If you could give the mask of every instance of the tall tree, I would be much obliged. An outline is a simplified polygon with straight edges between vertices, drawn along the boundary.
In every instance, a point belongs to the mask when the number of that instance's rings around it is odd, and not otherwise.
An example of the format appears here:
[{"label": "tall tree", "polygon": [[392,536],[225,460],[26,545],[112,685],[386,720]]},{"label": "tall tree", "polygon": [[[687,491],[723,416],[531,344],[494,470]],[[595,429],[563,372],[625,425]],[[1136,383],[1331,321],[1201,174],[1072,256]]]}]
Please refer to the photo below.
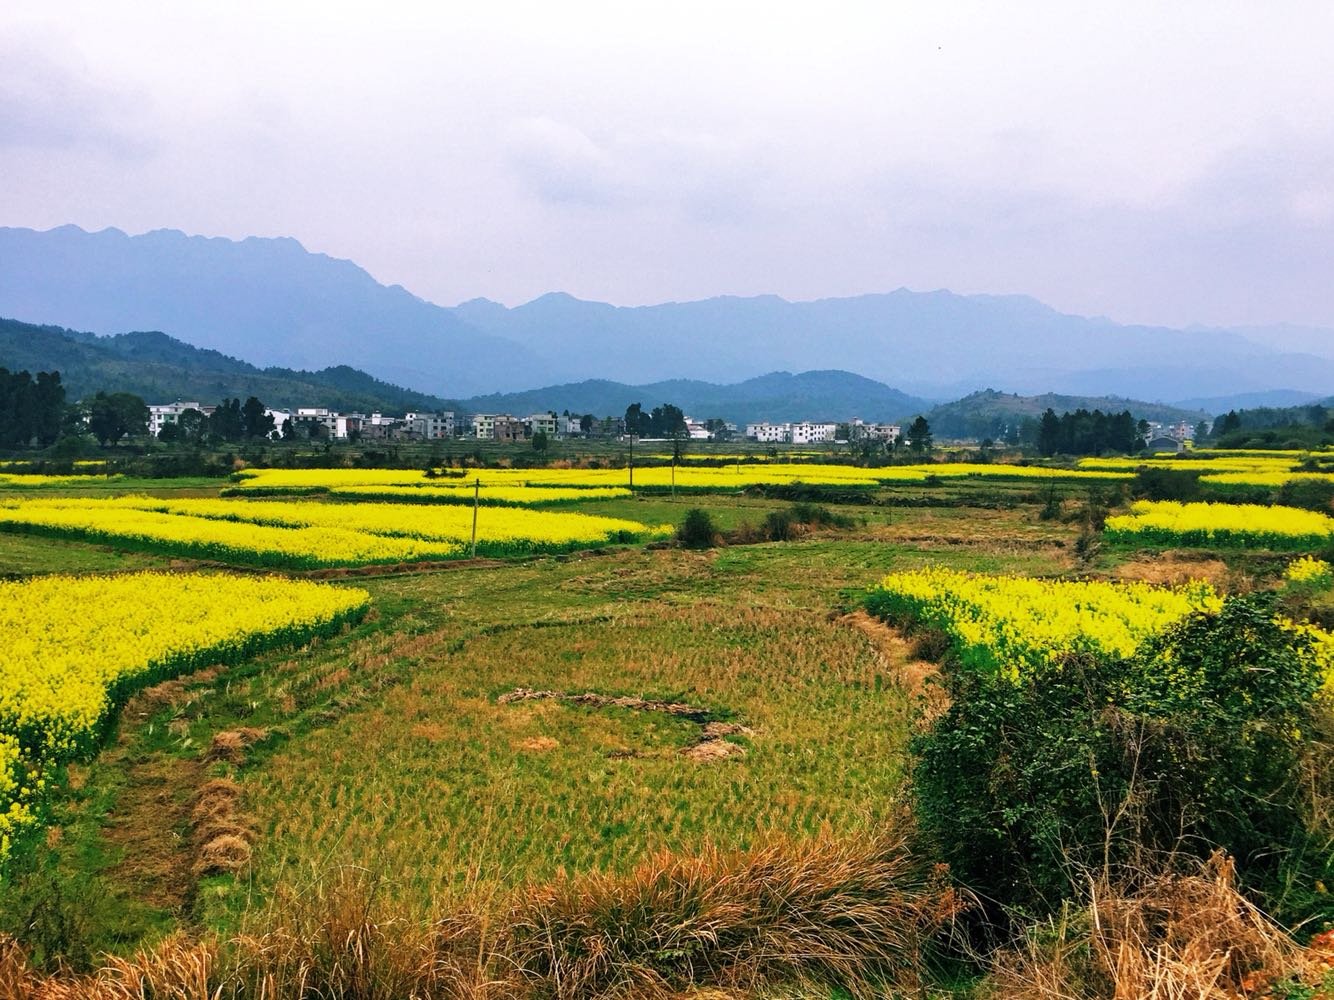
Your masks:
[{"label": "tall tree", "polygon": [[241,408],[242,423],[245,437],[253,439],[270,437],[275,428],[275,421],[262,402],[254,396],[250,396]]},{"label": "tall tree", "polygon": [[907,436],[910,449],[914,454],[924,455],[930,452],[932,447],[932,436],[929,423],[924,416],[918,415],[909,427]]},{"label": "tall tree", "polygon": [[108,394],[99,390],[90,402],[88,410],[88,428],[102,445],[114,444],[124,437],[143,436],[147,434],[149,415],[147,406],[141,398],[133,394],[122,392]]}]

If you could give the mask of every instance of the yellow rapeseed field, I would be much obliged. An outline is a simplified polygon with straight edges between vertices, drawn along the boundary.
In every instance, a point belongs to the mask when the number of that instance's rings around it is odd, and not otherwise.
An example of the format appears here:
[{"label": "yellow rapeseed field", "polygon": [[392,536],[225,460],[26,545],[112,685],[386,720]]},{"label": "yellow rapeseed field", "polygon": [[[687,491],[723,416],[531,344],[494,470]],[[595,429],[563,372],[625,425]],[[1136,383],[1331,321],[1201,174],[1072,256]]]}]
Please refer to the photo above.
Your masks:
[{"label": "yellow rapeseed field", "polygon": [[15,835],[34,823],[51,766],[93,750],[112,709],[134,688],[210,663],[237,661],[266,647],[301,642],[360,617],[370,604],[366,591],[287,579],[205,574],[140,573],[106,577],[51,576],[0,585],[0,721],[0,861],[6,856]]},{"label": "yellow rapeseed field", "polygon": [[947,634],[963,664],[1017,680],[1028,669],[1052,663],[1070,653],[1083,652],[1129,656],[1144,640],[1192,612],[1221,607],[1221,599],[1206,582],[1169,589],[1145,584],[1047,580],[1016,576],[992,576],[932,567],[889,574],[868,594],[867,606],[873,613],[888,617],[904,616]]},{"label": "yellow rapeseed field", "polygon": [[[123,543],[182,554],[292,568],[383,563],[455,558],[467,554],[473,525],[473,510],[456,506],[429,507],[382,503],[223,499],[169,499],[131,496],[111,498],[59,498],[13,501],[0,506],[0,528]],[[651,527],[630,520],[495,505],[477,511],[478,554],[515,555],[651,540],[671,535],[671,525]]]},{"label": "yellow rapeseed field", "polygon": [[1301,550],[1320,547],[1334,540],[1334,519],[1318,512],[1290,507],[1216,503],[1183,503],[1168,501],[1141,501],[1134,504],[1131,514],[1106,518],[1105,535],[1112,540],[1155,544],[1248,547]]}]

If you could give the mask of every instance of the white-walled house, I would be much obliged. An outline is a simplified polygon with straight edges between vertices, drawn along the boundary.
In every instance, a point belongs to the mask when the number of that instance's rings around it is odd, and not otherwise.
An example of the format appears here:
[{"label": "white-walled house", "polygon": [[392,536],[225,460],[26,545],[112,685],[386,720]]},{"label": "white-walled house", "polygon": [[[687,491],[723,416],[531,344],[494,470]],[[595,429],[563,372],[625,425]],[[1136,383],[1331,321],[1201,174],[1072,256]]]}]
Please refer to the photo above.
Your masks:
[{"label": "white-walled house", "polygon": [[805,444],[827,443],[835,440],[838,424],[833,422],[800,421],[779,423],[761,422],[747,424],[746,437],[762,443],[782,443]]},{"label": "white-walled house", "polygon": [[165,425],[177,423],[181,414],[188,409],[194,409],[204,413],[211,412],[215,407],[204,408],[199,402],[187,402],[177,401],[170,404],[153,404],[148,406],[149,414],[149,432],[152,436],[157,437]]},{"label": "white-walled house", "polygon": [[835,439],[837,430],[837,423],[802,421],[788,425],[789,431],[788,440],[794,444],[811,444],[831,442]]},{"label": "white-walled house", "polygon": [[767,422],[747,423],[746,434],[747,438],[763,443],[784,443],[789,440],[790,424],[778,424]]}]

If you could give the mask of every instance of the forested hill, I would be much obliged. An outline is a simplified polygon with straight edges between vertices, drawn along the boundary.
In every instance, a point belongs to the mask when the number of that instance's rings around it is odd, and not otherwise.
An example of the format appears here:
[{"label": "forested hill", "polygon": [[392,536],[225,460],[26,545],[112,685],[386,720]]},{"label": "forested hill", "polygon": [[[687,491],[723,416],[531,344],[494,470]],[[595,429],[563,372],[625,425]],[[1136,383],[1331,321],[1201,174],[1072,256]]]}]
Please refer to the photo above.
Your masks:
[{"label": "forested hill", "polygon": [[666,402],[682,407],[688,415],[701,419],[718,417],[742,424],[753,421],[789,421],[807,419],[845,421],[857,417],[870,421],[894,420],[924,411],[931,403],[851,372],[836,371],[776,372],[728,385],[682,379],[635,385],[605,380],[589,380],[520,392],[475,397],[462,403],[469,412],[498,412],[529,413],[551,410],[600,415],[621,414],[631,403],[640,402],[647,408]]},{"label": "forested hill", "polygon": [[43,371],[58,370],[71,400],[99,390],[132,392],[150,402],[170,402],[178,399],[214,403],[223,398],[256,396],[270,406],[316,405],[348,410],[398,412],[446,408],[446,400],[394,386],[345,365],[311,372],[274,368],[262,369],[212,350],[195,348],[160,332],[136,332],[104,337],[57,327],[36,325],[0,318],[0,365],[11,370]]},{"label": "forested hill", "polygon": [[1117,413],[1129,410],[1135,418],[1156,422],[1173,423],[1184,420],[1193,425],[1201,420],[1211,419],[1211,415],[1201,410],[1184,409],[1169,405],[1111,396],[1080,396],[1053,394],[1022,396],[988,389],[971,394],[961,399],[934,407],[926,414],[935,435],[952,438],[1002,438],[1008,429],[1027,419],[1037,420],[1048,407],[1058,415],[1080,409]]}]

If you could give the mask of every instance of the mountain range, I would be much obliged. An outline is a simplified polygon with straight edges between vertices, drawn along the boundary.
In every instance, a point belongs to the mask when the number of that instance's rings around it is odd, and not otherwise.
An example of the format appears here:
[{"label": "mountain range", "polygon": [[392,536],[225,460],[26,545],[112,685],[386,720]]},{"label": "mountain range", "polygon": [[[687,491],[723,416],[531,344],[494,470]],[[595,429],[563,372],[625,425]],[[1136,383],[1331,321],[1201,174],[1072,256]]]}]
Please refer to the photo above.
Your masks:
[{"label": "mountain range", "polygon": [[99,390],[131,392],[154,404],[181,400],[215,404],[224,398],[255,396],[273,407],[315,405],[352,411],[401,413],[411,410],[435,410],[449,405],[442,399],[391,385],[344,365],[313,372],[271,368],[263,370],[215,351],[197,348],[158,332],[136,332],[106,336],[0,318],[0,365],[14,371],[59,371],[69,399],[79,399]]},{"label": "mountain range", "polygon": [[0,314],[106,334],[160,329],[191,345],[246,359],[257,366],[316,371],[343,364],[429,396],[455,398],[597,379],[640,385],[682,379],[734,384],[778,370],[849,370],[919,397],[947,399],[990,385],[1030,395],[1042,392],[1166,400],[1212,400],[1277,390],[1323,396],[1334,386],[1334,332],[1292,327],[1244,331],[1140,326],[1061,313],[1029,297],[907,291],[793,303],[771,295],[620,308],[555,292],[513,308],[479,298],[451,308],[433,304],[398,286],[385,286],[352,262],[309,252],[293,238],[211,239],[163,229],[133,237],[113,228],[90,233],[72,225],[45,231],[0,227]]},{"label": "mountain range", "polygon": [[151,402],[186,400],[214,403],[224,398],[255,396],[274,408],[319,405],[348,411],[402,413],[411,410],[452,409],[460,413],[509,412],[523,415],[550,410],[618,416],[634,401],[648,407],[671,402],[697,418],[720,417],[740,423],[801,419],[902,421],[924,412],[943,436],[995,436],[994,426],[1039,414],[1044,408],[1130,410],[1139,418],[1168,421],[1200,418],[1200,413],[1135,400],[1059,396],[1021,397],[987,390],[939,407],[862,376],[844,371],[776,372],[727,386],[695,380],[670,380],[635,386],[606,380],[589,380],[508,394],[493,394],[452,401],[392,385],[346,365],[313,371],[258,367],[215,351],[191,346],[160,332],[135,332],[106,336],[0,318],[0,365],[12,370],[59,370],[71,400],[87,396],[98,390],[132,392]]}]

